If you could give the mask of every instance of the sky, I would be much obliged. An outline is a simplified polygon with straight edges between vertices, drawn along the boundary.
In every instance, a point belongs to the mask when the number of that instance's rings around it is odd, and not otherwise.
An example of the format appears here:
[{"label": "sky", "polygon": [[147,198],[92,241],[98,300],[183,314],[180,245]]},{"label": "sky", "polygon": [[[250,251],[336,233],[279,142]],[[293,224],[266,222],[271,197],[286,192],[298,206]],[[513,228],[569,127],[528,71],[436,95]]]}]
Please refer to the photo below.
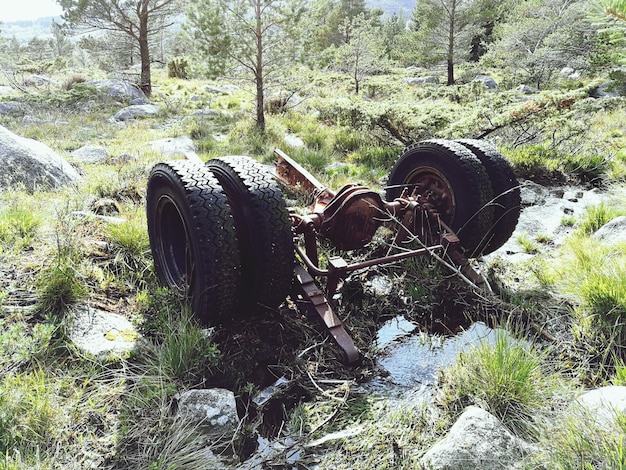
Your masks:
[{"label": "sky", "polygon": [[43,17],[50,16],[56,16],[61,15],[62,11],[61,7],[57,4],[55,0],[0,0],[0,22],[6,22],[26,20],[32,20]]}]

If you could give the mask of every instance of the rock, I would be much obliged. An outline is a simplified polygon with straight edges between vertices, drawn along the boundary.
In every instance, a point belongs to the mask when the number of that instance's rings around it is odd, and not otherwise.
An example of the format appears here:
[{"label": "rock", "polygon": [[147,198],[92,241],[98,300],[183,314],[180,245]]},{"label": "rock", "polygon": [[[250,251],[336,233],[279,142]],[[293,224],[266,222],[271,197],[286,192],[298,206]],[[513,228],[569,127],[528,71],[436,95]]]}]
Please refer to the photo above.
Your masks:
[{"label": "rock", "polygon": [[28,86],[43,86],[58,85],[58,83],[49,77],[37,74],[33,74],[28,77],[24,80],[24,84]]},{"label": "rock", "polygon": [[127,102],[130,102],[136,99],[142,100],[140,104],[144,104],[148,102],[148,99],[141,89],[129,81],[120,79],[105,79],[107,80],[94,81],[90,81],[85,84],[95,87],[98,90],[107,94],[108,96],[121,99]]},{"label": "rock", "polygon": [[607,386],[584,393],[573,404],[572,412],[576,412],[578,408],[585,413],[586,418],[595,420],[596,424],[603,428],[612,428],[615,424],[617,418],[626,414],[626,386]]},{"label": "rock", "polygon": [[120,212],[119,207],[116,201],[112,199],[108,198],[103,198],[95,201],[90,205],[90,209],[94,214],[104,216],[114,216],[119,215]]},{"label": "rock", "polygon": [[105,147],[99,146],[87,145],[71,152],[71,156],[75,159],[83,163],[96,163],[100,162],[109,158],[109,152]]},{"label": "rock", "polygon": [[349,164],[343,162],[339,162],[337,161],[323,167],[326,173],[330,173],[338,171],[344,168],[350,167],[349,166]]},{"label": "rock", "polygon": [[484,75],[480,74],[482,75],[478,75],[472,80],[475,82],[480,82],[484,84],[486,88],[490,90],[494,90],[498,89],[498,86],[495,80],[491,77],[487,75]]},{"label": "rock", "polygon": [[291,147],[296,148],[300,148],[305,146],[304,142],[301,138],[296,135],[291,133],[286,133],[284,139],[286,144]]},{"label": "rock", "polygon": [[536,90],[531,87],[523,84],[516,87],[515,91],[526,95],[531,94],[536,92]]},{"label": "rock", "polygon": [[22,119],[22,123],[26,125],[36,124],[40,124],[45,122],[44,120],[30,115],[25,115]]},{"label": "rock", "polygon": [[544,204],[549,193],[548,189],[543,186],[529,180],[524,180],[520,185],[520,190],[521,204],[523,207],[528,206],[539,205]]},{"label": "rock", "polygon": [[410,85],[414,85],[421,86],[431,84],[436,85],[440,84],[439,77],[435,76],[427,76],[423,77],[410,77],[403,79],[403,83]]},{"label": "rock", "polygon": [[188,137],[177,137],[175,138],[166,138],[148,142],[148,145],[155,151],[169,157],[180,157],[189,154],[195,154],[196,150],[196,146],[192,139]]},{"label": "rock", "polygon": [[20,137],[0,125],[0,187],[9,189],[22,186],[29,191],[40,189],[55,189],[75,182],[81,178],[77,171],[63,158],[43,143],[34,140]]},{"label": "rock", "polygon": [[17,92],[12,87],[3,85],[1,86],[0,87],[0,96],[3,96],[11,94]]},{"label": "rock", "polygon": [[137,161],[140,159],[136,156],[131,154],[126,153],[122,153],[122,154],[110,158],[109,161],[112,164],[124,164]]},{"label": "rock", "polygon": [[626,243],[626,216],[620,216],[613,219],[600,228],[593,234],[593,238],[611,244],[622,243]]},{"label": "rock", "polygon": [[27,114],[32,113],[32,109],[27,104],[15,101],[6,101],[4,102],[0,102],[0,115],[23,115]]},{"label": "rock", "polygon": [[228,91],[218,87],[210,85],[207,85],[202,88],[202,91],[213,94],[217,94],[220,95],[224,94],[228,94]]},{"label": "rock", "polygon": [[593,88],[589,92],[589,96],[593,98],[609,98],[622,96],[626,95],[626,86],[625,84],[612,80],[603,83]]},{"label": "rock", "polygon": [[209,109],[200,109],[202,110],[197,110],[192,113],[191,116],[196,117],[212,117],[219,116],[220,113],[218,111]]},{"label": "rock", "polygon": [[238,90],[240,89],[240,87],[236,85],[232,84],[226,84],[221,87],[221,89],[224,93],[229,94],[233,93]]},{"label": "rock", "polygon": [[123,354],[133,349],[139,336],[134,327],[129,320],[120,315],[93,308],[87,305],[79,305],[72,310],[74,321],[69,334],[70,338],[77,347],[86,352],[95,356],[112,353]]},{"label": "rock", "polygon": [[239,422],[239,418],[237,413],[235,397],[232,391],[222,389],[205,389],[201,390],[190,390],[178,395],[178,415],[184,417],[207,427],[209,431],[222,434],[234,432],[237,428]]},{"label": "rock", "polygon": [[145,104],[143,105],[132,105],[124,108],[114,115],[113,118],[114,121],[124,121],[138,117],[154,115],[158,113],[159,109],[157,105]]},{"label": "rock", "polygon": [[267,112],[272,113],[280,113],[297,106],[303,101],[303,98],[299,97],[295,92],[291,91],[282,90],[271,94],[265,97],[264,107]]},{"label": "rock", "polygon": [[422,458],[420,462],[424,467],[433,470],[500,470],[515,468],[520,468],[526,455],[534,452],[533,447],[515,436],[494,416],[478,407],[470,406],[464,412],[450,430],[447,436],[432,447]]}]

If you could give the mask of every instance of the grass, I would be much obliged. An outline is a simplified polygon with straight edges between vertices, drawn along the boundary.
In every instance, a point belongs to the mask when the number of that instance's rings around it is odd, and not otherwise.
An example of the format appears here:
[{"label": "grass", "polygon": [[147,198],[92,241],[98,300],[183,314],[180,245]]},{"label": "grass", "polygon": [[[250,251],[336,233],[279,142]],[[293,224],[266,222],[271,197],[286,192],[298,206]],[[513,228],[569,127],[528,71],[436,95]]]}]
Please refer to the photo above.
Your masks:
[{"label": "grass", "polygon": [[553,402],[561,381],[559,376],[548,367],[547,355],[533,346],[516,339],[504,330],[496,330],[493,340],[485,339],[479,345],[461,353],[456,364],[442,371],[443,376],[442,381],[443,386],[440,401],[444,407],[455,415],[460,414],[465,407],[472,404],[480,407],[497,417],[512,430],[519,435],[532,436],[537,434],[537,419],[549,411]]},{"label": "grass", "polygon": [[[284,134],[294,132],[306,145],[288,152],[334,190],[348,182],[361,182],[377,190],[399,153],[399,144],[367,121],[389,103],[409,103],[390,118],[401,131],[405,122],[429,137],[464,136],[489,108],[486,102],[507,103],[507,97],[481,96],[472,98],[465,89],[450,87],[428,90],[399,86],[392,77],[375,77],[369,86],[370,102],[348,96],[345,78],[335,73],[309,81],[305,103],[283,114],[269,115],[266,133],[256,132],[246,89],[218,96],[203,91],[204,81],[163,80],[155,73],[157,92],[153,99],[162,105],[162,115],[118,125],[107,119],[119,108],[110,101],[98,102],[87,112],[79,111],[81,100],[95,98],[83,87],[32,103],[49,121],[41,125],[21,127],[19,118],[1,117],[2,124],[48,144],[63,156],[86,144],[106,146],[112,158],[97,165],[79,165],[85,181],[77,187],[46,194],[3,193],[0,204],[0,369],[0,469],[42,468],[144,468],[148,469],[211,468],[216,466],[194,425],[175,419],[176,393],[189,388],[231,386],[245,410],[254,391],[266,387],[267,376],[287,376],[307,390],[280,403],[285,420],[278,423],[275,433],[307,443],[344,431],[343,439],[329,440],[303,454],[321,468],[416,468],[421,454],[445,433],[463,407],[473,402],[494,413],[520,434],[533,436],[548,451],[541,462],[545,468],[582,468],[593,460],[618,469],[623,462],[623,445],[616,436],[594,434],[562,420],[554,420],[557,429],[546,428],[547,404],[558,403],[585,379],[573,372],[564,384],[557,353],[548,356],[531,343],[498,333],[495,341],[464,352],[455,365],[442,372],[442,400],[437,409],[412,400],[384,400],[361,394],[343,384],[332,399],[310,386],[307,371],[324,385],[341,377],[345,382],[366,380],[377,370],[367,361],[358,369],[346,369],[325,358],[333,350],[295,308],[273,313],[235,332],[202,330],[173,293],[156,288],[145,225],[144,200],[146,179],[152,164],[164,158],[146,146],[148,141],[191,134],[203,159],[228,154],[249,154],[269,164],[274,146],[284,148]],[[595,379],[625,383],[622,352],[625,339],[618,321],[626,307],[626,269],[622,247],[603,247],[588,237],[620,211],[609,205],[590,209],[582,220],[564,216],[562,224],[580,229],[554,261],[544,260],[524,273],[535,273],[541,288],[566,294],[571,307],[563,327],[573,337],[570,350],[584,363],[606,357]],[[358,295],[341,302],[340,312],[354,327],[354,339],[373,356],[369,341],[380,318],[398,314],[436,316],[446,309],[480,308],[459,303],[440,268],[415,259],[391,270],[401,288],[388,299],[359,301]],[[625,179],[624,131],[620,111],[595,112],[588,131],[597,145],[611,146],[612,159],[600,159],[589,144],[573,157],[552,142],[507,147],[510,129],[497,136],[520,176],[537,177],[567,169],[583,178]],[[125,314],[139,325],[142,335],[135,352],[123,358],[86,358],[60,333],[72,304],[86,302]],[[538,321],[548,314],[547,296],[511,292],[509,307]],[[77,218],[76,211],[89,212],[93,200],[114,199],[123,223],[115,224],[92,217]],[[550,243],[548,235],[518,240],[529,254]],[[197,109],[217,109],[219,116],[182,118]],[[250,432],[264,416],[251,413],[241,426]],[[261,330],[263,321],[272,326],[258,341],[248,330]],[[290,339],[300,351],[307,350],[306,360],[292,353]],[[216,442],[217,450],[223,451],[230,443]],[[461,116],[461,101],[472,108]],[[217,142],[213,135],[227,135],[227,140]],[[351,118],[362,127],[350,126]],[[348,105],[335,105],[346,98]]]}]

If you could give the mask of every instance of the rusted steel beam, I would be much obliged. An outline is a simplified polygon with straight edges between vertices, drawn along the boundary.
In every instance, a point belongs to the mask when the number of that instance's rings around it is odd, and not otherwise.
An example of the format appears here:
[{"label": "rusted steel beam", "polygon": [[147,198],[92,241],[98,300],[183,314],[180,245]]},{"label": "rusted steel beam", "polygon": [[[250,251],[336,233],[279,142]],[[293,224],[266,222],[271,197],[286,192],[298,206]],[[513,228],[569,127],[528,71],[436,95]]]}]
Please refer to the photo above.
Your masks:
[{"label": "rusted steel beam", "polygon": [[361,356],[352,339],[345,329],[341,321],[332,309],[323,293],[308,272],[302,266],[296,266],[295,271],[296,279],[300,286],[302,293],[307,300],[310,301],[313,308],[322,322],[328,330],[336,344],[341,348],[344,356],[344,362],[347,364],[355,364],[360,361]]}]

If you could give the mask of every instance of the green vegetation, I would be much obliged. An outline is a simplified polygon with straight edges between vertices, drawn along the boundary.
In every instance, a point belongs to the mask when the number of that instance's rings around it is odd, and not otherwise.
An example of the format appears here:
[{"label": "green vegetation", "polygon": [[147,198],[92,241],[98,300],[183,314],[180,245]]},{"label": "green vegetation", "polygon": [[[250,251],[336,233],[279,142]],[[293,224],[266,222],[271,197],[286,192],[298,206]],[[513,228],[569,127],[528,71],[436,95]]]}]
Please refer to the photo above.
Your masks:
[{"label": "green vegetation", "polygon": [[551,410],[557,391],[561,385],[560,376],[551,370],[547,354],[519,340],[515,340],[505,330],[496,330],[493,340],[485,339],[477,346],[461,354],[457,364],[444,370],[442,379],[443,389],[440,398],[444,407],[454,413],[460,414],[467,405],[474,404],[490,412],[519,435],[537,435],[537,422]]},{"label": "green vegetation", "polygon": [[[147,144],[153,139],[190,136],[202,161],[225,155],[250,155],[269,165],[278,146],[333,189],[355,181],[382,192],[391,166],[404,146],[423,139],[484,138],[496,143],[519,177],[543,184],[571,182],[607,189],[626,183],[626,123],[623,118],[623,1],[569,2],[556,12],[554,1],[473,0],[458,10],[438,10],[445,2],[422,1],[409,18],[367,8],[364,1],[278,2],[291,7],[258,19],[261,26],[281,19],[281,31],[269,29],[260,47],[270,53],[260,58],[253,53],[260,43],[235,40],[246,16],[228,15],[224,6],[250,7],[247,1],[190,0],[189,20],[179,36],[163,26],[171,13],[180,13],[179,3],[160,0],[150,5],[167,5],[164,17],[152,10],[142,34],[159,33],[161,58],[142,53],[141,61],[154,64],[151,71],[142,70],[140,84],[160,110],[157,115],[117,123],[110,119],[121,103],[88,83],[95,78],[141,75],[126,68],[139,39],[122,30],[73,42],[56,26],[51,39],[33,38],[28,44],[0,36],[0,64],[6,72],[1,82],[15,90],[1,102],[18,100],[29,112],[0,115],[0,124],[19,135],[45,143],[78,168],[84,179],[75,187],[52,191],[2,190],[0,204],[0,469],[105,468],[177,469],[214,467],[198,427],[175,417],[177,392],[195,388],[222,387],[233,390],[245,418],[236,437],[211,442],[217,453],[249,455],[250,437],[257,434],[315,444],[315,450],[304,450],[321,468],[415,468],[423,452],[445,434],[465,406],[475,403],[496,415],[515,433],[533,440],[544,451],[533,463],[538,468],[624,468],[623,419],[617,432],[608,433],[584,417],[560,415],[559,408],[583,387],[626,383],[626,245],[609,245],[592,237],[604,224],[624,213],[622,200],[591,206],[583,216],[562,215],[560,228],[574,233],[557,247],[549,234],[515,237],[532,261],[509,267],[496,260],[488,268],[491,278],[520,278],[520,288],[502,287],[496,300],[479,297],[432,259],[410,260],[382,270],[394,286],[384,299],[366,293],[367,274],[359,273],[345,283],[337,309],[365,357],[362,366],[350,370],[339,364],[329,340],[290,303],[253,320],[233,318],[233,325],[206,329],[196,323],[180,296],[157,286],[149,246],[144,205],[146,180],[153,164],[166,158]],[[359,393],[355,384],[376,375],[376,330],[384,321],[400,314],[425,328],[458,331],[472,321],[502,319],[514,337],[497,330],[495,337],[461,353],[455,363],[439,372],[436,404],[430,407],[411,400],[391,401]],[[130,354],[92,357],[77,349],[68,336],[76,308],[88,305],[123,315],[139,326],[136,347]],[[281,375],[289,378],[292,388],[267,410],[255,411],[251,398]],[[74,161],[70,153],[86,144],[105,146],[111,156],[98,164]],[[76,0],[62,0],[76,24],[86,24]],[[610,79],[616,96],[594,99],[601,85]],[[42,86],[28,82],[31,74],[47,75],[54,80]],[[488,73],[499,85],[493,91],[475,77]],[[370,249],[383,251],[388,240],[381,236]],[[456,41],[442,48],[440,39],[452,33]],[[337,250],[323,246],[323,262]],[[533,52],[519,45],[535,38]],[[25,114],[42,120],[31,125]]]}]

